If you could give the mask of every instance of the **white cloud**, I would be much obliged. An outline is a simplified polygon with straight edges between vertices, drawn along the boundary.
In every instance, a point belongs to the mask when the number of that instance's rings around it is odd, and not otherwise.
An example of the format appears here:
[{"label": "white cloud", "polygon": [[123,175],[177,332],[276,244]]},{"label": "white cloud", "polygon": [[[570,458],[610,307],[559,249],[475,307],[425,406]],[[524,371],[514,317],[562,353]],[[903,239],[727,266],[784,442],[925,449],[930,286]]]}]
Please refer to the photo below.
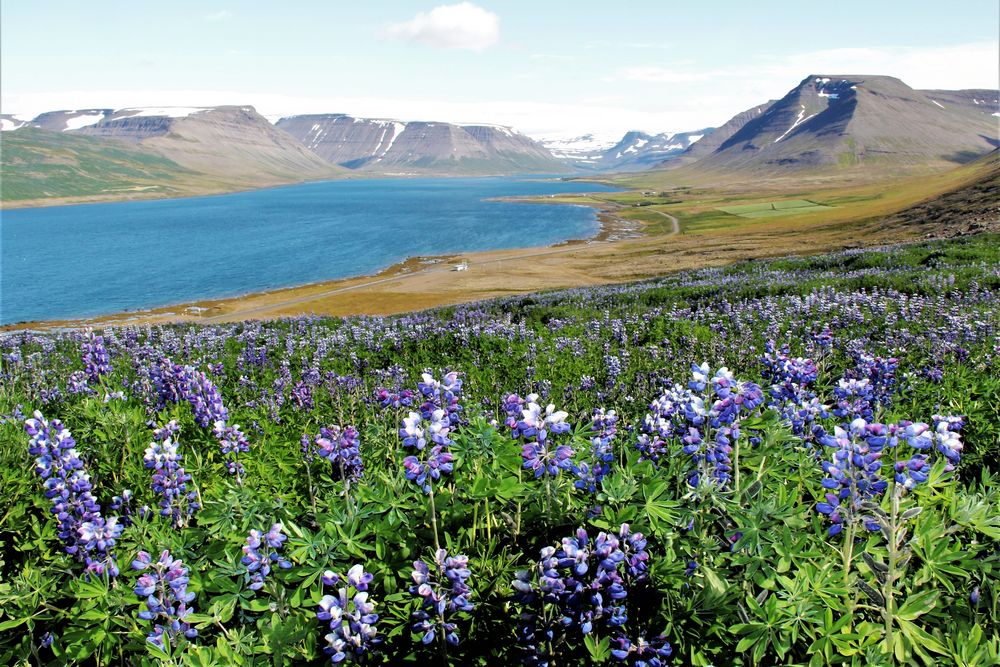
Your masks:
[{"label": "white cloud", "polygon": [[438,6],[427,12],[419,13],[409,21],[389,25],[385,30],[385,34],[391,38],[417,42],[436,48],[481,51],[499,43],[499,16],[470,2],[461,2],[456,4]]},{"label": "white cloud", "polygon": [[212,21],[224,21],[232,18],[234,15],[231,11],[227,10],[219,10],[205,15],[205,20]]}]

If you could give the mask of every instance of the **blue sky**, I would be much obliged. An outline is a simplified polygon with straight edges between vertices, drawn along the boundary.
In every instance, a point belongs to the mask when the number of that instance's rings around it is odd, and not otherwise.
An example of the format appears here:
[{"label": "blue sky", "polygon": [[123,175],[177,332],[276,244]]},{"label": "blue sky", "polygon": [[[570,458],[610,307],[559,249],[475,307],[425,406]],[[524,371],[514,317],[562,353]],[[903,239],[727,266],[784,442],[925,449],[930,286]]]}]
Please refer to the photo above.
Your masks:
[{"label": "blue sky", "polygon": [[512,0],[453,3],[415,0],[366,2],[132,2],[5,0],[0,5],[0,109],[28,117],[47,109],[65,108],[179,105],[251,104],[269,116],[309,112],[341,112],[371,116],[509,124],[537,136],[565,136],[590,131],[614,136],[627,130],[678,131],[720,124],[734,113],[783,94],[808,74],[889,74],[920,88],[998,87],[1000,12],[996,0],[929,1],[753,2],[549,2]]}]

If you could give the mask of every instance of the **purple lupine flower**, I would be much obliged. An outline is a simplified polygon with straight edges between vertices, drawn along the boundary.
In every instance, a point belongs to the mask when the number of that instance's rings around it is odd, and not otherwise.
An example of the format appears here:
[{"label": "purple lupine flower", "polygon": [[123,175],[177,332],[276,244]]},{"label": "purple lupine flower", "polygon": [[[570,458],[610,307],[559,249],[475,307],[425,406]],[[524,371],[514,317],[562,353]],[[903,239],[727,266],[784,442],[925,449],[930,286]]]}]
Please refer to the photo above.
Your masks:
[{"label": "purple lupine flower", "polygon": [[70,394],[91,394],[95,392],[89,387],[87,374],[83,371],[75,371],[69,375],[67,383],[67,392]]},{"label": "purple lupine flower", "polygon": [[238,424],[228,425],[222,420],[217,420],[213,426],[213,434],[219,442],[221,452],[226,458],[225,462],[228,473],[235,476],[239,484],[245,471],[239,456],[250,451],[250,443],[242,432]]},{"label": "purple lupine flower", "polygon": [[178,453],[178,442],[170,437],[177,434],[176,422],[172,422],[154,432],[155,439],[145,451],[144,459],[145,467],[152,470],[152,490],[162,496],[160,515],[170,518],[173,526],[179,528],[186,526],[189,519],[200,506],[195,489],[188,490],[188,486],[192,478],[181,465],[183,456]]},{"label": "purple lupine flower", "polygon": [[148,552],[140,551],[132,564],[133,569],[143,572],[137,581],[134,591],[141,601],[145,602],[147,609],[138,613],[139,618],[154,622],[153,629],[147,637],[147,641],[164,650],[166,642],[176,646],[182,635],[189,639],[197,636],[197,630],[186,621],[187,616],[195,610],[188,604],[195,599],[195,594],[186,590],[189,581],[188,570],[181,560],[172,558],[169,551],[164,550],[158,560],[154,562]]},{"label": "purple lupine flower", "polygon": [[291,392],[292,402],[298,409],[308,411],[312,410],[314,406],[312,387],[304,382],[299,380],[293,387]]},{"label": "purple lupine flower", "polygon": [[963,445],[958,431],[964,422],[960,421],[951,421],[947,419],[935,420],[935,425],[933,439],[935,449],[945,456],[949,463],[946,467],[947,472],[953,469],[960,461]]},{"label": "purple lupine flower", "polygon": [[602,408],[597,408],[594,412],[592,427],[596,435],[590,438],[591,443],[590,460],[573,466],[573,470],[578,478],[574,485],[578,488],[584,489],[593,494],[610,470],[610,465],[614,458],[612,442],[616,434],[618,417],[614,410],[606,411]]},{"label": "purple lupine flower", "polygon": [[123,526],[126,527],[133,525],[132,516],[133,511],[132,506],[133,495],[130,489],[124,489],[121,494],[112,498],[109,508],[112,511],[118,512],[119,519]]},{"label": "purple lupine flower", "polygon": [[240,561],[247,566],[247,579],[250,583],[248,589],[256,591],[263,587],[266,579],[271,570],[271,565],[274,564],[283,569],[291,568],[291,563],[285,559],[278,553],[287,537],[281,533],[283,528],[280,523],[275,523],[268,532],[262,534],[259,530],[254,529],[250,531],[243,549],[245,555]]},{"label": "purple lupine flower", "polygon": [[[512,430],[512,437],[515,439],[519,438],[521,434],[518,428],[518,424],[522,416],[522,412],[527,401],[523,398],[516,394],[510,394],[503,400],[503,409],[506,415],[504,423],[508,428]],[[528,397],[534,397],[533,400],[537,400],[537,396],[533,394]]]},{"label": "purple lupine flower", "polygon": [[[519,631],[519,642],[536,661],[547,662],[547,645],[552,645],[557,633],[576,631],[584,635],[591,634],[599,625],[611,629],[623,627],[627,620],[625,601],[630,587],[647,580],[645,542],[641,534],[632,534],[628,526],[623,524],[617,535],[601,532],[592,542],[583,528],[578,529],[573,536],[562,539],[560,545],[542,548],[538,562],[532,571],[518,571],[512,584],[515,591],[515,600],[522,605],[522,625]],[[553,609],[557,618],[545,613],[545,609]],[[628,544],[627,550],[622,549],[623,540]]]},{"label": "purple lupine flower", "polygon": [[459,555],[449,557],[445,549],[437,549],[433,562],[429,565],[422,560],[414,561],[412,575],[415,585],[410,588],[410,592],[422,598],[421,608],[413,615],[415,622],[412,628],[420,634],[422,643],[427,644],[433,642],[438,632],[442,633],[448,644],[458,645],[459,639],[456,623],[447,616],[450,614],[473,611],[474,606],[470,599],[471,591],[467,583],[471,573],[467,556]]},{"label": "purple lupine flower", "polygon": [[708,362],[692,366],[692,379],[686,388],[675,384],[650,405],[651,413],[647,414],[637,446],[644,458],[657,462],[668,453],[671,440],[678,444],[681,453],[691,457],[694,466],[687,475],[689,484],[696,487],[705,482],[721,487],[730,481],[732,468],[730,454],[741,436],[740,421],[745,415],[758,408],[764,401],[763,391],[755,383],[736,380],[727,367],[721,367],[712,376]]},{"label": "purple lupine flower", "polygon": [[648,640],[644,636],[640,636],[635,642],[630,641],[625,635],[618,635],[611,640],[611,654],[614,659],[620,662],[625,662],[636,667],[662,667],[666,665],[666,660],[672,653],[672,648],[664,635],[659,635]]},{"label": "purple lupine flower", "polygon": [[330,633],[325,636],[326,644],[323,651],[330,656],[331,663],[337,664],[349,658],[359,662],[368,654],[374,651],[381,642],[376,625],[379,617],[375,612],[375,605],[369,598],[368,585],[373,579],[372,575],[363,571],[362,565],[356,564],[349,570],[346,577],[329,571],[325,572],[322,579],[325,586],[336,586],[335,595],[324,595],[319,604],[317,619],[329,622]]},{"label": "purple lupine flower", "polygon": [[442,446],[437,445],[424,451],[421,458],[413,455],[405,457],[403,464],[406,478],[418,484],[425,493],[431,493],[433,483],[439,480],[442,474],[450,474],[453,469],[453,455]]},{"label": "purple lupine flower", "polygon": [[[827,475],[821,483],[828,491],[825,495],[825,502],[817,503],[817,511],[829,517],[832,523],[828,533],[832,536],[841,532],[845,523],[859,519],[862,503],[880,495],[889,485],[880,475],[882,465],[881,456],[888,441],[885,435],[885,427],[880,424],[868,424],[864,419],[858,418],[845,427],[837,426],[832,436],[824,433],[818,439],[820,444],[834,449],[831,458],[822,462],[822,468]],[[868,530],[878,530],[878,523],[866,518],[863,523]]]},{"label": "purple lupine flower", "polygon": [[196,422],[203,428],[207,428],[216,424],[220,421],[225,422],[229,420],[229,413],[222,400],[221,394],[215,385],[204,372],[198,371],[190,367],[183,367],[181,378],[182,383],[180,389],[183,397],[189,402],[194,412]]},{"label": "purple lupine flower", "polygon": [[447,450],[453,442],[449,438],[451,423],[445,409],[435,409],[427,417],[412,411],[403,421],[404,428],[400,429],[399,434],[405,447],[415,447],[419,454],[407,456],[402,463],[407,479],[417,483],[425,493],[431,493],[433,482],[439,480],[442,474],[452,473],[454,456]]},{"label": "purple lupine flower", "polygon": [[361,478],[363,474],[363,462],[360,452],[360,436],[357,430],[352,425],[343,428],[338,425],[331,425],[320,429],[320,433],[315,436],[311,444],[307,436],[302,435],[302,443],[303,451],[307,453],[307,460],[311,461],[311,457],[315,455],[330,461],[332,468],[332,475],[335,480],[342,480],[355,481]]},{"label": "purple lupine flower", "polygon": [[873,414],[877,403],[870,379],[866,378],[858,379],[844,379],[838,380],[838,384],[833,391],[838,400],[832,412],[836,416],[843,419],[849,419],[860,418],[868,421],[873,419]]},{"label": "purple lupine flower", "polygon": [[82,359],[85,366],[85,373],[89,381],[95,384],[100,382],[102,377],[110,374],[111,370],[110,359],[102,336],[95,335],[92,330],[88,330],[81,345]]},{"label": "purple lupine flower", "polygon": [[30,436],[29,453],[36,457],[36,472],[44,481],[44,495],[52,502],[51,513],[58,518],[59,530],[58,535],[64,544],[65,551],[81,562],[85,562],[89,573],[114,577],[120,573],[110,550],[123,528],[117,517],[103,518],[100,507],[93,495],[90,478],[76,449],[76,443],[69,431],[59,420],[46,421],[40,411],[35,411],[33,418],[26,420],[24,425],[26,433]]},{"label": "purple lupine flower", "polygon": [[404,389],[397,391],[393,391],[383,388],[376,391],[375,400],[384,409],[393,408],[409,407],[413,405],[414,392],[408,389]]},{"label": "purple lupine flower", "polygon": [[532,393],[528,398],[514,429],[521,438],[528,441],[522,445],[523,469],[532,470],[535,477],[557,476],[561,470],[572,471],[574,451],[571,445],[550,440],[550,435],[559,435],[567,433],[571,430],[570,424],[565,421],[568,414],[564,411],[556,411],[554,405],[550,404],[544,409],[535,401],[538,397]]},{"label": "purple lupine flower", "polygon": [[426,372],[422,374],[422,381],[418,383],[418,389],[425,399],[419,410],[425,419],[432,419],[432,414],[438,410],[443,410],[447,416],[447,423],[453,427],[459,425],[462,407],[459,403],[459,398],[461,394],[462,382],[458,373],[453,371],[444,375],[440,381],[436,379],[430,374]]}]

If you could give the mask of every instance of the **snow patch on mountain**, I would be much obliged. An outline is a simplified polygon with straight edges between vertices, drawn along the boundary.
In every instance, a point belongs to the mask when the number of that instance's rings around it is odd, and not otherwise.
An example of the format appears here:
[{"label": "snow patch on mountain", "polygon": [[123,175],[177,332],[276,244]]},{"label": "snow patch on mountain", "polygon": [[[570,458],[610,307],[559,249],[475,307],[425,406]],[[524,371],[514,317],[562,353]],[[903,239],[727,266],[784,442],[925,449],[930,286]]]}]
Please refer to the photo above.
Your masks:
[{"label": "snow patch on mountain", "polygon": [[97,114],[84,114],[67,118],[65,122],[66,126],[63,131],[75,130],[95,124],[105,118],[104,113],[99,113]]}]

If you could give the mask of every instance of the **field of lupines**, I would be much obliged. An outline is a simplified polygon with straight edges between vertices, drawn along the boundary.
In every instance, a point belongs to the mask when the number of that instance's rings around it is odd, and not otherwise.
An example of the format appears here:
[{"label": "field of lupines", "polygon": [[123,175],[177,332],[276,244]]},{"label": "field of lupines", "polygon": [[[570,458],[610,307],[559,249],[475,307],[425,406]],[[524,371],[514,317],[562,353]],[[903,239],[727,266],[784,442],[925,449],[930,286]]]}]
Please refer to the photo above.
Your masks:
[{"label": "field of lupines", "polygon": [[749,264],[684,273],[647,283],[520,297],[394,318],[303,319],[210,326],[141,327],[55,334],[9,333],[0,338],[0,664],[466,664],[781,665],[997,664],[1000,659],[1000,370],[1000,238],[989,237]]}]

